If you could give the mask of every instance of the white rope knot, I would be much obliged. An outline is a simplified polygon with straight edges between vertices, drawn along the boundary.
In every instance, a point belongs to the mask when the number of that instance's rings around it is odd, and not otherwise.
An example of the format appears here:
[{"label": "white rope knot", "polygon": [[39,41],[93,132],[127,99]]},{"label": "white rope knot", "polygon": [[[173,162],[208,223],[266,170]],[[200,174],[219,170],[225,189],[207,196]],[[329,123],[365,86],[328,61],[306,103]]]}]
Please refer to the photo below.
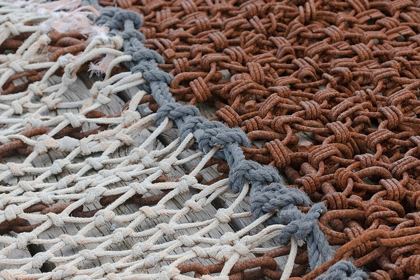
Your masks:
[{"label": "white rope knot", "polygon": [[72,266],[68,267],[69,266],[63,266],[63,268],[59,267],[53,270],[52,279],[54,280],[58,280],[70,278],[73,278],[74,275],[77,274],[78,270],[76,266]]},{"label": "white rope knot", "polygon": [[198,212],[202,211],[203,209],[201,205],[195,201],[194,197],[185,202],[185,207],[189,207],[192,211],[197,213]]},{"label": "white rope knot", "polygon": [[50,96],[46,96],[42,98],[41,101],[43,103],[47,106],[49,110],[55,110],[56,108],[56,107],[61,100],[61,98],[52,99],[52,97]]},{"label": "white rope knot", "polygon": [[101,265],[101,267],[105,273],[109,274],[110,273],[114,273],[118,271],[113,264],[109,263],[105,263]]},{"label": "white rope knot", "polygon": [[93,250],[85,249],[83,251],[82,249],[79,253],[84,259],[89,260],[96,260],[97,258],[98,257],[94,254]]},{"label": "white rope knot", "polygon": [[92,166],[93,169],[98,170],[102,169],[104,165],[101,162],[99,158],[96,158],[90,157],[85,159],[85,163],[91,166]]},{"label": "white rope knot", "polygon": [[66,245],[72,248],[75,248],[79,245],[78,244],[75,239],[76,237],[77,236],[72,236],[67,234],[63,234],[58,237],[66,244]]},{"label": "white rope knot", "polygon": [[166,223],[161,223],[156,226],[156,227],[160,229],[163,233],[164,235],[168,236],[172,236],[176,234],[175,229],[174,231],[173,227]]},{"label": "white rope knot", "polygon": [[220,223],[225,224],[229,223],[231,221],[231,217],[233,214],[233,210],[229,209],[225,209],[221,208],[223,209],[218,209],[218,210],[215,216]]},{"label": "white rope knot", "polygon": [[71,163],[68,159],[57,159],[59,160],[55,160],[53,164],[52,164],[50,168],[51,174],[56,175],[56,174],[60,174],[65,166]]},{"label": "white rope knot", "polygon": [[0,135],[0,142],[1,144],[5,144],[11,141],[7,136]]},{"label": "white rope knot", "polygon": [[125,145],[129,146],[133,144],[133,139],[128,135],[121,132],[118,132],[115,136],[115,138],[119,140],[125,144]]},{"label": "white rope knot", "polygon": [[133,178],[130,174],[129,172],[117,172],[115,175],[119,177],[121,180],[122,181],[131,181]]},{"label": "white rope knot", "polygon": [[71,152],[75,149],[80,145],[80,141],[77,139],[70,137],[66,136],[58,140],[59,144],[59,150],[60,150],[64,152]]},{"label": "white rope knot", "polygon": [[172,169],[172,167],[173,161],[172,161],[169,159],[164,159],[162,160],[161,160],[159,164],[159,168],[166,174],[170,173]]},{"label": "white rope knot", "polygon": [[117,228],[112,235],[112,238],[113,242],[118,244],[124,241],[126,238],[131,236],[132,235],[134,231],[130,228]]},{"label": "white rope knot", "polygon": [[158,205],[151,207],[147,206],[143,206],[138,210],[143,214],[148,218],[153,219],[154,219],[158,217],[159,215],[160,210],[163,210],[164,208],[164,206],[162,205]]},{"label": "white rope knot", "polygon": [[123,38],[120,36],[115,36],[110,38],[112,42],[114,47],[116,50],[120,50],[123,46]]},{"label": "white rope knot", "polygon": [[205,259],[209,259],[211,257],[207,252],[207,251],[199,246],[195,246],[190,249],[197,255],[197,257]]},{"label": "white rope knot", "polygon": [[59,67],[64,67],[71,63],[73,58],[75,57],[72,54],[68,53],[68,54],[61,56],[57,59],[57,63],[61,66]]},{"label": "white rope knot", "polygon": [[64,226],[65,223],[64,222],[61,218],[61,216],[60,214],[56,214],[51,212],[46,214],[47,216],[53,224],[53,225],[57,227],[61,227]]},{"label": "white rope knot", "polygon": [[79,143],[80,145],[81,151],[81,155],[86,156],[91,154],[92,152],[89,147],[89,143],[90,139],[88,138],[84,138],[82,139],[81,139]]},{"label": "white rope knot", "polygon": [[159,275],[159,280],[169,280],[173,278],[175,276],[180,274],[180,270],[178,268],[174,267],[167,266],[163,266],[160,270]]},{"label": "white rope knot", "polygon": [[58,189],[62,189],[67,188],[68,185],[69,187],[69,184],[73,183],[76,178],[76,175],[72,174],[68,175],[69,176],[64,177],[57,182],[57,187]]},{"label": "white rope knot", "polygon": [[215,258],[219,261],[226,261],[230,259],[234,254],[237,254],[241,256],[246,257],[250,252],[248,248],[245,243],[241,240],[239,238],[235,233],[231,232],[226,232],[220,239],[220,244],[222,244],[223,245],[221,250],[220,250],[216,253]]},{"label": "white rope knot", "polygon": [[139,160],[148,154],[148,151],[142,148],[135,148],[131,150],[129,157],[130,163],[135,163],[139,162]]},{"label": "white rope knot", "polygon": [[155,161],[149,154],[145,155],[141,160],[142,164],[147,168],[152,167],[154,165]]},{"label": "white rope knot", "polygon": [[145,252],[144,251],[142,248],[142,245],[145,243],[139,243],[135,244],[132,248],[132,250],[131,254],[133,257],[133,258],[137,259],[143,257]]},{"label": "white rope knot", "polygon": [[[71,73],[71,71],[65,71],[62,77],[62,81],[63,85],[67,87],[73,84],[77,79],[77,75],[72,76]],[[66,68],[72,66],[70,63]]]},{"label": "white rope knot", "polygon": [[115,214],[113,211],[104,209],[99,211],[94,215],[94,218],[95,226],[98,227],[104,226],[107,222],[111,222],[115,218]]},{"label": "white rope knot", "polygon": [[45,262],[54,257],[54,255],[50,252],[40,252],[33,256],[32,263],[32,268],[37,269],[41,268]]},{"label": "white rope knot", "polygon": [[111,102],[111,98],[107,97],[106,96],[102,94],[98,94],[97,98],[96,99],[100,104],[105,105]]},{"label": "white rope knot", "polygon": [[239,241],[239,239],[237,235],[235,233],[231,232],[227,232],[222,236],[220,238],[220,243],[224,245],[234,245],[235,243]]},{"label": "white rope knot", "polygon": [[49,33],[52,30],[51,23],[53,21],[49,20],[47,21],[45,21],[39,24],[39,28],[41,32],[45,34]]},{"label": "white rope knot", "polygon": [[84,192],[86,189],[86,187],[91,183],[88,181],[79,181],[79,183],[78,181],[74,187],[75,192],[78,193]]},{"label": "white rope knot", "polygon": [[27,246],[30,241],[36,239],[37,237],[35,234],[31,233],[23,232],[25,233],[20,233],[16,238],[16,243],[17,249],[23,250],[28,248],[27,247]]},{"label": "white rope knot", "polygon": [[250,252],[248,248],[242,244],[238,243],[233,246],[227,245],[222,245],[213,257],[218,261],[221,262],[225,262],[227,261],[235,255],[233,254],[237,254],[241,256],[246,257]]},{"label": "white rope knot", "polygon": [[146,194],[153,185],[149,180],[145,179],[144,181],[140,183],[136,182],[131,183],[130,186],[131,187],[139,194],[142,195]]},{"label": "white rope knot", "polygon": [[30,63],[26,61],[12,61],[14,62],[10,62],[8,66],[16,73],[24,72],[25,71],[23,67],[27,66]]},{"label": "white rope knot", "polygon": [[23,176],[25,173],[23,169],[23,167],[27,167],[31,164],[16,164],[12,162],[9,162],[5,164],[14,176]]},{"label": "white rope knot", "polygon": [[80,115],[76,115],[72,113],[64,113],[63,116],[64,116],[66,120],[68,120],[71,126],[75,128],[77,127],[81,127],[82,125],[82,124],[79,119],[81,117]]},{"label": "white rope knot", "polygon": [[41,115],[39,114],[27,114],[25,119],[23,119],[23,122],[25,126],[30,126],[27,128],[34,128],[42,126],[43,122],[41,119]]},{"label": "white rope knot", "polygon": [[0,279],[9,280],[13,280],[26,278],[24,277],[27,276],[27,273],[19,269],[8,269],[0,272]]},{"label": "white rope knot", "polygon": [[144,260],[145,265],[143,266],[146,268],[152,268],[156,266],[163,258],[164,257],[160,254],[156,253],[152,253],[148,255]]},{"label": "white rope knot", "polygon": [[37,151],[39,155],[47,153],[49,149],[55,149],[59,147],[59,142],[50,136],[45,134],[40,136],[39,136],[35,145],[35,151]]},{"label": "white rope knot", "polygon": [[191,247],[195,246],[196,242],[191,237],[187,235],[182,235],[177,238],[177,240],[179,240],[184,246]]},{"label": "white rope knot", "polygon": [[[87,190],[86,193],[85,202],[88,204],[92,203],[98,199],[107,189],[103,187],[97,187]],[[95,216],[98,215],[103,215],[99,213],[107,214],[109,213],[102,212],[100,212],[105,210],[100,210],[102,211],[98,211]]]},{"label": "white rope knot", "polygon": [[189,187],[194,185],[198,183],[198,180],[194,177],[196,176],[187,175],[183,175],[185,176],[182,176],[178,183],[178,187],[180,194],[181,194],[185,193],[189,191]]},{"label": "white rope knot", "polygon": [[23,23],[19,23],[5,22],[4,25],[10,32],[13,36],[18,36],[20,33],[19,28],[20,28],[24,26]]},{"label": "white rope knot", "polygon": [[50,205],[54,204],[55,202],[52,198],[48,193],[41,192],[38,196],[41,200],[41,202],[45,204]]},{"label": "white rope knot", "polygon": [[126,110],[121,113],[121,117],[123,118],[123,126],[126,127],[127,127],[141,119],[140,113],[136,111],[132,111]]},{"label": "white rope knot", "polygon": [[41,85],[40,82],[36,82],[29,84],[28,88],[29,92],[31,92],[35,94],[35,95],[40,97],[43,96],[43,90],[45,87],[45,85]]},{"label": "white rope knot", "polygon": [[19,187],[26,192],[31,192],[35,191],[35,187],[30,183],[26,181],[19,181],[18,184]]},{"label": "white rope knot", "polygon": [[20,104],[20,100],[16,100],[12,102],[11,103],[11,107],[13,108],[14,112],[14,114],[18,114],[19,115],[23,113],[23,106]]}]

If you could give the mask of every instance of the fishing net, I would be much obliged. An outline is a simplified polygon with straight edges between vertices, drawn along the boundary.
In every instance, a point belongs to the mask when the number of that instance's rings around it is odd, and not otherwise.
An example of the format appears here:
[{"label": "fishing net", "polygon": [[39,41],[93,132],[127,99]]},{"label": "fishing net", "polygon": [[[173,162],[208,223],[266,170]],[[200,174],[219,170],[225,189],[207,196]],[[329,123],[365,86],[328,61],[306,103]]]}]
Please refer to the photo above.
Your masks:
[{"label": "fishing net", "polygon": [[[108,35],[106,28],[97,28],[89,18],[97,11],[85,7],[77,9],[79,2],[70,8],[66,1],[58,1],[53,5],[34,2],[0,2],[1,25],[0,38],[2,44],[0,85],[3,89],[0,99],[0,194],[0,279],[159,279],[205,277],[212,273],[216,277],[241,279],[245,277],[258,278],[270,275],[277,278],[303,274],[308,268],[308,257],[303,245],[292,239],[291,245],[279,247],[278,236],[284,225],[261,226],[276,212],[266,214],[253,221],[248,201],[249,184],[245,182],[241,191],[235,195],[228,190],[228,179],[214,168],[221,162],[212,158],[220,148],[216,146],[206,153],[197,150],[193,135],[189,134],[181,140],[168,117],[157,125],[150,95],[137,87],[145,83],[141,73],[131,73],[121,64],[132,59],[121,51],[123,41],[121,37]],[[89,68],[105,76],[100,81],[90,80],[83,75]],[[138,108],[142,103],[150,105],[144,111]]]},{"label": "fishing net", "polygon": [[[313,202],[323,202],[329,209],[318,221],[330,244],[345,245],[334,257],[334,261],[354,257],[356,266],[368,268],[372,279],[404,279],[420,273],[408,267],[419,266],[418,245],[411,235],[419,235],[419,135],[420,131],[418,115],[419,111],[419,1],[209,1],[140,1],[116,1],[117,6],[143,15],[144,23],[140,29],[146,38],[144,45],[159,52],[165,60],[158,66],[175,76],[169,87],[176,99],[191,103],[208,103],[217,108],[215,120],[223,121],[228,127],[240,127],[254,143],[251,147],[243,147],[246,157],[278,168],[287,178],[290,185],[307,193]],[[328,262],[310,275],[325,271],[333,262]],[[116,5],[111,1],[98,1],[103,6]],[[390,238],[382,243],[381,238]]]}]

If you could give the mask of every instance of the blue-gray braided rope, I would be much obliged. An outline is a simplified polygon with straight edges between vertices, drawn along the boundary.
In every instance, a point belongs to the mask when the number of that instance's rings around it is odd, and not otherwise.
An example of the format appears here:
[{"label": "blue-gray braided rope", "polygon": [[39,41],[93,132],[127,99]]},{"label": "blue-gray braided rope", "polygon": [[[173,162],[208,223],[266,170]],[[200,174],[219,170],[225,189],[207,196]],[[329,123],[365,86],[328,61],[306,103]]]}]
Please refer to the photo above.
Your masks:
[{"label": "blue-gray braided rope", "polygon": [[[240,145],[249,146],[249,141],[241,129],[227,127],[221,123],[203,118],[196,107],[177,103],[170,92],[168,86],[171,82],[173,77],[158,67],[158,63],[164,63],[164,59],[158,53],[143,46],[145,36],[137,30],[142,26],[142,19],[137,13],[113,7],[102,8],[98,5],[97,0],[85,0],[83,4],[92,6],[101,11],[100,15],[96,20],[96,25],[106,25],[110,30],[110,35],[119,35],[124,39],[123,48],[125,54],[132,56],[132,61],[125,64],[133,73],[142,72],[144,78],[148,83],[138,87],[150,93],[160,107],[155,118],[158,124],[166,117],[173,120],[179,129],[182,140],[191,132],[198,142],[198,146],[202,151],[207,152],[217,145],[222,147],[215,156],[226,160],[230,166],[229,179],[229,189],[236,193],[241,191],[245,180],[249,181],[251,185],[250,198],[251,210],[255,219],[265,214],[280,209],[275,216],[271,217],[268,223],[287,225],[280,233],[280,240],[282,244],[287,244],[293,236],[298,240],[306,240],[308,249],[309,265],[312,270],[331,258],[331,249],[324,235],[318,226],[317,220],[327,210],[323,203],[314,204],[308,213],[302,213],[296,206],[310,206],[311,202],[307,195],[300,190],[285,187],[279,174],[275,169],[250,160],[246,160]],[[350,267],[355,267],[349,262],[341,262]],[[327,275],[338,272],[328,270]],[[347,279],[360,279],[350,275]],[[355,276],[365,275],[361,272]],[[324,278],[328,279],[339,279],[337,278]]]}]

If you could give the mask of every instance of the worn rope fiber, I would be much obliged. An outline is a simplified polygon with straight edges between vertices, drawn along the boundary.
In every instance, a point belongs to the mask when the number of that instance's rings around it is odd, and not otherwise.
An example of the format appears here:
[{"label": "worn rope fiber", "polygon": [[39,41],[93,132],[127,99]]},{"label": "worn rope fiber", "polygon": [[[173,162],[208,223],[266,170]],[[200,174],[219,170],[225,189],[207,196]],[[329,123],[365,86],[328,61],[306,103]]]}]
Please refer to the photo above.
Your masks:
[{"label": "worn rope fiber", "polygon": [[[201,122],[201,131],[183,126],[181,115],[185,107],[174,105],[173,99],[160,99],[155,87],[157,80],[151,80],[160,72],[152,72],[151,61],[139,61],[135,50],[128,56],[130,35],[141,39],[140,33],[129,34],[132,14],[128,14],[125,31],[121,33],[111,27],[122,19],[111,10],[101,11],[98,22],[113,13],[110,29],[96,28],[88,18],[94,18],[94,13],[85,14],[91,7],[68,7],[69,2],[58,0],[59,8],[39,5],[36,1],[0,2],[1,19],[0,34],[5,34],[5,40],[15,31],[32,33],[17,50],[11,49],[0,56],[4,60],[0,67],[8,76],[34,69],[46,69],[41,80],[29,83],[24,89],[0,96],[0,194],[0,278],[9,279],[189,279],[197,261],[204,265],[219,263],[213,270],[221,271],[217,278],[223,279],[248,276],[257,277],[275,274],[283,279],[307,272],[308,258],[292,236],[282,235],[292,242],[288,248],[265,248],[265,242],[276,239],[288,226],[275,224],[264,227],[260,225],[278,215],[275,211],[263,215],[235,233],[228,225],[231,220],[249,218],[253,214],[239,210],[239,206],[246,198],[252,182],[252,189],[265,186],[264,180],[275,181],[281,187],[281,179],[274,169],[262,167],[249,161],[243,161],[253,168],[244,180],[237,174],[228,179],[215,178],[204,184],[199,181],[199,172],[209,167],[212,157],[224,157],[235,163],[232,154],[242,154],[236,141],[246,141],[245,136],[216,122]],[[86,46],[74,55],[68,53],[55,60],[37,61],[37,57],[50,42],[50,27],[58,20],[61,24],[71,17],[86,20],[83,25],[98,33],[92,33]],[[104,80],[92,84],[87,96],[77,94],[78,72],[82,66],[98,60],[104,64],[96,70],[104,74]],[[150,88],[160,108],[159,112],[142,115],[137,111],[139,103],[148,95],[144,90],[136,90],[127,104],[118,101],[117,94],[136,87]],[[172,122],[165,114],[174,119],[178,113],[177,128],[184,127],[182,135],[163,147],[158,138],[172,127]],[[123,62],[138,69],[111,75],[113,69]],[[210,203],[222,197],[228,204],[215,211]],[[287,265],[279,269],[275,258],[289,254]],[[320,231],[312,220],[311,212],[302,216],[303,222]],[[292,191],[298,201],[309,203],[304,193]],[[285,207],[293,213],[300,213],[290,200]],[[194,163],[194,169],[188,174],[183,171],[183,165]],[[40,252],[28,255],[28,247],[39,247]],[[12,82],[17,84],[29,81],[23,75]],[[149,55],[154,53],[144,48],[137,55]],[[216,128],[227,133],[225,137],[217,137]],[[190,148],[196,142],[205,153]],[[192,107],[187,107],[188,112],[199,113]],[[119,104],[119,109],[112,108],[109,104]],[[74,26],[68,24],[69,29],[78,28],[76,21]],[[62,68],[62,76],[53,75]],[[264,256],[253,261],[255,254]],[[227,191],[234,186],[235,194]],[[167,106],[174,106],[175,110],[169,111]],[[191,120],[202,121],[197,117],[193,116]],[[62,7],[69,8],[67,12],[61,11]],[[211,125],[210,129],[204,127],[205,123]],[[161,88],[169,96],[167,89]],[[23,258],[19,253],[26,252]]]},{"label": "worn rope fiber", "polygon": [[[419,235],[419,134],[419,69],[418,42],[420,5],[418,1],[182,1],[140,1],[116,1],[119,6],[136,12],[144,16],[144,24],[140,29],[146,36],[144,45],[161,53],[165,61],[158,66],[175,76],[169,87],[176,99],[191,102],[209,102],[217,107],[216,117],[231,127],[241,127],[249,139],[261,141],[256,146],[242,147],[247,158],[276,167],[285,174],[291,185],[306,192],[312,201],[324,203],[329,210],[320,220],[320,227],[331,244],[345,245],[336,254],[334,258],[308,276],[318,275],[340,259],[357,258],[356,265],[370,267],[372,279],[401,279],[418,275],[420,271],[409,267],[419,261],[417,241],[412,235]],[[262,196],[250,196],[255,217],[281,206],[282,189],[271,188]],[[396,241],[375,242],[390,233]],[[351,273],[352,269],[343,264],[333,267]],[[103,6],[109,5],[108,1],[99,1]],[[303,141],[308,135],[311,141]]]}]

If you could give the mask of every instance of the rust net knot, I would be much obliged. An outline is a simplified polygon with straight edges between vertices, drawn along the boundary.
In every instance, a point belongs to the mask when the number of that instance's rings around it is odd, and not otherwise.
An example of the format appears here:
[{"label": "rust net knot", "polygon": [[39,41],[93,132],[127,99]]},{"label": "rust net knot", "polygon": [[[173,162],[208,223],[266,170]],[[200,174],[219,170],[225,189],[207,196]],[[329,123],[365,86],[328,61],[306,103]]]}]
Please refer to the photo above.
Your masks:
[{"label": "rust net knot", "polygon": [[223,121],[230,127],[240,126],[242,123],[242,121],[238,113],[230,106],[226,105],[226,106],[216,111],[216,116],[220,118]]},{"label": "rust net knot", "polygon": [[206,83],[202,77],[200,77],[190,82],[190,84],[189,84],[196,97],[199,102],[203,102],[207,100],[212,97],[212,96],[211,92]]},{"label": "rust net knot", "polygon": [[312,194],[316,192],[320,189],[321,185],[320,181],[318,176],[314,174],[309,174],[297,179],[296,179],[294,183],[305,192],[308,194]]},{"label": "rust net knot", "polygon": [[325,195],[322,200],[325,201],[327,201],[328,205],[328,208],[332,210],[347,209],[348,209],[348,201],[346,197],[343,193],[339,192],[333,192],[335,193],[330,193]]},{"label": "rust net knot", "polygon": [[326,127],[332,131],[334,135],[336,142],[341,143],[347,143],[351,137],[349,129],[341,122],[334,122],[326,124]]},{"label": "rust net knot", "polygon": [[386,199],[394,201],[402,201],[405,197],[407,191],[401,184],[398,180],[394,179],[381,179],[379,183],[382,186],[386,189],[387,193],[386,197],[384,198]]},{"label": "rust net knot", "polygon": [[276,165],[279,169],[281,169],[291,164],[291,159],[289,150],[280,140],[276,139],[273,141],[267,142],[265,145],[268,150],[273,157]]}]

